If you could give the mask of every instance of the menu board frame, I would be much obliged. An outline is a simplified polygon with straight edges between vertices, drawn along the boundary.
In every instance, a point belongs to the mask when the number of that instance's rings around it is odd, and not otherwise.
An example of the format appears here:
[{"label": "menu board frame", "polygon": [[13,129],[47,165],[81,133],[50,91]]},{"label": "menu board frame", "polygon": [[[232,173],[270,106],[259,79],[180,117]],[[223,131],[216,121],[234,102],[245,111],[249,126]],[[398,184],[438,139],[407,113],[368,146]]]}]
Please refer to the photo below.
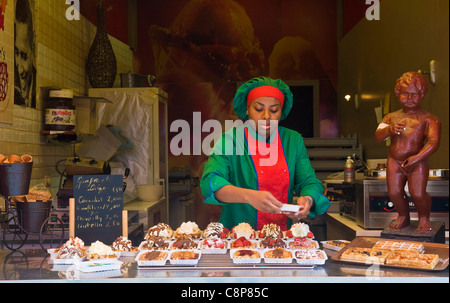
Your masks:
[{"label": "menu board frame", "polygon": [[70,217],[71,225],[69,229],[70,237],[76,236],[80,238],[87,244],[94,242],[98,240],[106,244],[112,243],[117,237],[123,233],[123,176],[119,175],[73,175],[73,191],[74,197],[72,202],[73,206]]}]

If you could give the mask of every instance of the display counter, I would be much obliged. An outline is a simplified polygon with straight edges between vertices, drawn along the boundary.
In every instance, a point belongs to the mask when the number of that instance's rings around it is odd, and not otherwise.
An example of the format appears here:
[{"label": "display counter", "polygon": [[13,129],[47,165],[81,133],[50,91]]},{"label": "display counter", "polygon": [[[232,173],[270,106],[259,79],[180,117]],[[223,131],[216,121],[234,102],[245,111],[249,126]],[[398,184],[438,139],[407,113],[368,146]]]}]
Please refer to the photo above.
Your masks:
[{"label": "display counter", "polygon": [[324,249],[328,257],[324,265],[311,266],[262,264],[254,265],[235,265],[230,260],[229,253],[222,255],[202,255],[201,260],[196,267],[180,266],[151,267],[141,268],[133,258],[118,258],[123,262],[120,270],[91,273],[82,273],[72,265],[52,265],[48,253],[43,250],[28,249],[15,251],[1,250],[0,255],[1,268],[0,277],[1,282],[63,282],[82,283],[86,282],[117,283],[133,283],[137,282],[146,283],[283,283],[422,283],[449,283],[449,272],[448,268],[438,271],[417,270],[383,267],[378,265],[352,264],[331,260],[336,251]]}]

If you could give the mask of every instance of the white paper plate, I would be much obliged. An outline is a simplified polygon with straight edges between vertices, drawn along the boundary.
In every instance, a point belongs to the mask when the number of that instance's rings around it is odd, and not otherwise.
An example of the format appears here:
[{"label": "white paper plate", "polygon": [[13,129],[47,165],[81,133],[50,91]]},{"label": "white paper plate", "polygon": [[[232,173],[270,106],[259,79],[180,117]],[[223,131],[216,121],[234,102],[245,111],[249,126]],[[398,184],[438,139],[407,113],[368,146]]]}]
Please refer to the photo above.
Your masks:
[{"label": "white paper plate", "polygon": [[149,248],[144,248],[144,246],[147,241],[146,240],[141,242],[138,248],[138,251],[143,251],[160,250],[169,250],[170,242],[169,240],[164,240],[166,241],[168,245],[167,248],[163,249],[165,248],[155,248],[147,249]]},{"label": "white paper plate", "polygon": [[[345,246],[340,247],[335,245],[329,244],[326,243],[330,241],[321,241],[323,248],[325,248],[336,251],[340,251],[341,249],[345,247]],[[340,241],[348,244],[349,242],[350,244],[350,241],[344,240],[334,240],[336,241]]]},{"label": "white paper plate", "polygon": [[58,265],[72,265],[79,262],[86,260],[86,256],[85,256],[81,258],[65,259],[61,259],[57,258],[57,256],[56,249],[47,249],[47,251],[50,255],[49,263],[51,264]]},{"label": "white paper plate", "polygon": [[[291,253],[293,253],[293,257],[295,258],[297,263],[301,265],[323,265],[328,258],[327,254],[322,250],[316,249],[318,250],[304,249],[299,249],[301,250],[296,250]],[[298,251],[302,251],[306,254],[316,252],[314,253],[319,253],[323,255],[325,257],[322,259],[308,259],[298,258],[296,254],[297,252]]]},{"label": "white paper plate", "polygon": [[[235,264],[256,264],[261,263],[262,255],[262,251],[259,249],[230,249],[230,257]],[[234,253],[241,250],[249,250],[258,252],[259,256],[259,258],[234,258]]]},{"label": "white paper plate", "polygon": [[167,260],[168,260],[169,255],[169,251],[165,250],[160,250],[160,252],[164,252],[168,254],[164,260],[140,260],[140,257],[144,254],[151,252],[152,251],[144,251],[146,250],[139,252],[135,259],[137,262],[138,266],[163,266],[165,265]]},{"label": "white paper plate", "polygon": [[204,239],[200,241],[198,248],[201,249],[203,254],[225,254],[227,251],[230,244],[230,242],[222,239],[222,240],[224,243],[224,248],[211,248],[207,246],[203,246],[203,241],[206,239]]},{"label": "white paper plate", "polygon": [[86,254],[87,254],[87,258],[90,260],[116,260],[121,256],[121,252],[115,251],[113,251],[113,252],[115,256],[116,257],[106,258],[100,258],[96,259],[98,258],[90,259],[89,256],[89,251],[87,251]]},{"label": "white paper plate", "polygon": [[136,257],[136,255],[140,252],[137,250],[135,251],[115,251],[113,252],[117,252],[119,253],[119,257]]},{"label": "white paper plate", "polygon": [[298,250],[301,249],[319,249],[320,247],[318,241],[309,239],[310,240],[311,240],[314,245],[314,247],[310,248],[304,247],[300,248],[290,247],[290,243],[294,242],[294,239],[290,239],[286,241],[287,247],[287,248],[295,250],[294,249]]},{"label": "white paper plate", "polygon": [[[178,250],[176,251],[171,251],[169,257],[169,261],[171,265],[192,266],[193,266],[197,265],[201,257],[202,251],[200,250]],[[172,254],[179,252],[182,252],[180,251],[184,252],[189,251],[193,251],[198,254],[198,258],[197,259],[189,260],[173,260],[172,258]]]},{"label": "white paper plate", "polygon": [[271,258],[265,257],[265,253],[268,251],[274,250],[272,249],[264,249],[262,252],[261,256],[264,258],[264,262],[268,264],[290,264],[292,263],[294,258],[293,255],[294,251],[287,249],[286,250],[291,253],[291,258]]}]

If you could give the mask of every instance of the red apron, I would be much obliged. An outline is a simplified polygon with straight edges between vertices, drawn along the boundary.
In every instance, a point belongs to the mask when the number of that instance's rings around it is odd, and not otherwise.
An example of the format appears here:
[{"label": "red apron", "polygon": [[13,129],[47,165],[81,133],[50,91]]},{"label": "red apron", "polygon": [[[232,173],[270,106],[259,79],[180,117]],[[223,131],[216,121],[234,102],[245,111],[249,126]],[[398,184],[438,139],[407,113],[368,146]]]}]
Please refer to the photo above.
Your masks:
[{"label": "red apron", "polygon": [[[276,130],[275,136],[271,143],[261,143],[251,136],[248,135],[248,129],[245,127],[245,135],[248,143],[249,149],[257,175],[258,181],[258,190],[267,191],[271,192],[277,200],[283,203],[287,203],[288,198],[289,180],[289,172],[278,130]],[[265,224],[274,223],[280,226],[282,230],[287,230],[287,216],[283,214],[272,214],[260,211],[257,211],[257,230],[261,230]],[[277,151],[277,159],[275,160],[273,165],[267,165],[268,160],[272,151]],[[260,143],[265,145],[264,151],[260,151]]]}]

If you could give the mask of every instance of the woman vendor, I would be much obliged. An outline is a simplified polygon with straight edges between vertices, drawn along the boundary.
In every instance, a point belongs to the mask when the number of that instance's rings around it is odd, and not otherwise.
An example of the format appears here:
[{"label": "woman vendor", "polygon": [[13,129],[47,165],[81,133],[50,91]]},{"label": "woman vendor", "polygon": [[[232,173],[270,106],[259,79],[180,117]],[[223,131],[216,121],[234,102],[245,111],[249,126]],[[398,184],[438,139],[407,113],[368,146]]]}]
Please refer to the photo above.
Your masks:
[{"label": "woman vendor", "polygon": [[[315,172],[311,166],[302,137],[298,132],[279,126],[278,122],[286,118],[292,107],[293,97],[289,87],[282,81],[259,76],[240,86],[234,98],[233,105],[236,114],[247,122],[226,131],[216,143],[206,164],[200,183],[202,193],[206,198],[203,202],[222,206],[220,221],[225,227],[230,229],[242,222],[246,222],[259,231],[267,223],[277,223],[283,231],[289,229],[293,220],[321,215],[328,209],[330,202],[323,194],[322,182],[316,178]],[[294,191],[300,196],[296,203],[300,206],[299,212],[285,212],[281,210],[282,203],[292,203]]]}]

